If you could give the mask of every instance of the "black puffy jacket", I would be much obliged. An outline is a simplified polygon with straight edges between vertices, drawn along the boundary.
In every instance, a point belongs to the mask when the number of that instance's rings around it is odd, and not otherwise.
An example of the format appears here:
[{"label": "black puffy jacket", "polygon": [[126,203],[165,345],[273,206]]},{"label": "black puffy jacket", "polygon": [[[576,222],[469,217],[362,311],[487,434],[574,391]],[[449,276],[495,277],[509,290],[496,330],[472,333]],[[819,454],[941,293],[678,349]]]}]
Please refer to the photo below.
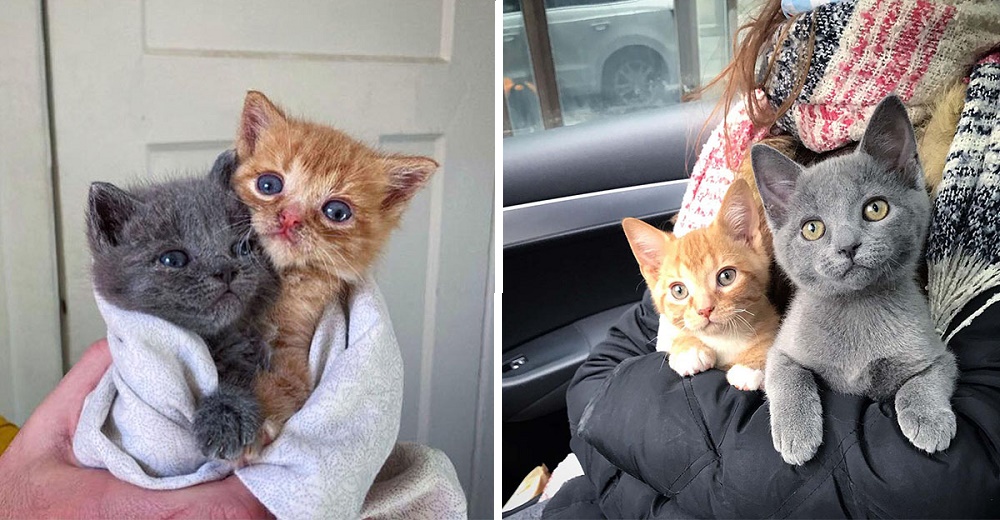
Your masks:
[{"label": "black puffy jacket", "polygon": [[[932,455],[916,450],[902,434],[897,424],[892,400],[882,402],[821,390],[825,439],[814,459],[800,467],[785,464],[772,444],[767,403],[762,392],[743,392],[728,385],[723,372],[714,370],[683,379],[666,365],[663,354],[654,351],[658,318],[647,291],[643,301],[627,312],[576,373],[567,395],[573,449],[586,474],[567,483],[545,507],[543,518],[810,517],[1000,517],[1000,304],[989,308],[948,344],[958,357],[961,373],[952,403],[958,420],[957,435],[946,451]],[[979,296],[952,323],[960,323],[996,291]]]}]

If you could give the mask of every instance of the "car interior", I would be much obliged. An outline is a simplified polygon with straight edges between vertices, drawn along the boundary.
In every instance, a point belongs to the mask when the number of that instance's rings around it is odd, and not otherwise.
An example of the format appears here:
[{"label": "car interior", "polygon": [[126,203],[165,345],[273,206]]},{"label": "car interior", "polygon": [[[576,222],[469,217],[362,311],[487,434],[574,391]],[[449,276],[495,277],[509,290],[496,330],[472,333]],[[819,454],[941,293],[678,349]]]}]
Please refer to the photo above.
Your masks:
[{"label": "car interior", "polygon": [[673,217],[679,210],[700,136],[714,105],[702,101],[678,104],[551,129],[540,133],[509,137],[504,140],[503,173],[503,215],[504,305],[502,336],[503,497],[509,497],[529,470],[544,463],[551,470],[569,453],[569,432],[564,393],[577,368],[627,309],[641,299],[645,286],[620,224],[624,217],[637,217],[668,231]]},{"label": "car interior", "polygon": [[646,287],[621,225],[622,218],[636,217],[667,231],[680,208],[701,139],[706,138],[715,99],[689,100],[728,60],[739,1],[733,0],[505,0],[503,4],[503,77],[504,111],[503,169],[503,250],[504,272],[501,369],[503,438],[502,497],[507,501],[526,477],[541,465],[552,471],[569,453],[570,434],[566,409],[566,390],[577,369],[625,311],[640,300]]}]

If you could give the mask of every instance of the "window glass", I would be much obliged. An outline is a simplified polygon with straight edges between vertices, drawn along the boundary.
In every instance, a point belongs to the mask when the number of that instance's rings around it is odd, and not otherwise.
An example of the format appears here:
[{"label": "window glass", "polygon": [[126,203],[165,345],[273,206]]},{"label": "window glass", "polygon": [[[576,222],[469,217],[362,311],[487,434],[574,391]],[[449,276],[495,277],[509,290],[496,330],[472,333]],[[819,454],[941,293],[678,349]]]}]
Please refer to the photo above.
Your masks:
[{"label": "window glass", "polygon": [[504,129],[507,135],[531,132],[543,129],[541,111],[528,46],[520,0],[503,0],[503,27],[502,31],[503,51],[503,70],[504,74],[503,85],[509,127]]},{"label": "window glass", "polygon": [[570,125],[606,115],[619,114],[640,109],[673,104],[680,101],[677,37],[672,0],[634,0],[598,2],[581,0],[545,0],[549,36],[564,125]]},{"label": "window glass", "polygon": [[[736,15],[760,4],[758,0],[504,0],[504,84],[509,122],[507,135],[543,130],[544,122],[570,125],[598,118],[678,103],[717,75],[731,59],[733,34],[736,29]],[[554,82],[536,82],[531,57],[542,53],[550,60]],[[525,24],[523,9],[543,1],[545,25]],[[529,31],[546,31],[550,49],[532,49],[528,43],[539,41]],[[542,113],[542,106],[552,106],[559,114]],[[558,90],[558,97],[548,95],[547,89]],[[540,96],[550,100],[549,104],[539,102]]]}]

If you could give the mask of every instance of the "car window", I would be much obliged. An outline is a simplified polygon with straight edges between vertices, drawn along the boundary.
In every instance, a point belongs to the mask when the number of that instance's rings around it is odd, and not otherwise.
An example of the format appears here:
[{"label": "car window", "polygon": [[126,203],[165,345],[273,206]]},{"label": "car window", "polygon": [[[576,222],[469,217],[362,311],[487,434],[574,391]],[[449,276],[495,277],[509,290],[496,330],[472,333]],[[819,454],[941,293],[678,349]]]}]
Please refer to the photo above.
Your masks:
[{"label": "car window", "polygon": [[738,12],[743,12],[756,0],[503,0],[503,58],[504,126],[505,136],[529,133],[683,102],[721,71],[731,57],[732,37],[736,29]]}]

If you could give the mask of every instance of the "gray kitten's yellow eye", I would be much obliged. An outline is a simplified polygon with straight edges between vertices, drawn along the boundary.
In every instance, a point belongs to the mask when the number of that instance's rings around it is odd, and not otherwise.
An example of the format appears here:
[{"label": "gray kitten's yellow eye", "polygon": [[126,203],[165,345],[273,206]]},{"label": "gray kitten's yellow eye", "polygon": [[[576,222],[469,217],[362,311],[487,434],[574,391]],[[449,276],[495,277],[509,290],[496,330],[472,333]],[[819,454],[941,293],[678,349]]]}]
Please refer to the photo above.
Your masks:
[{"label": "gray kitten's yellow eye", "polygon": [[887,215],[889,211],[889,204],[885,199],[879,198],[874,198],[865,203],[863,215],[865,219],[869,221],[878,221],[884,219]]},{"label": "gray kitten's yellow eye", "polygon": [[817,240],[823,236],[825,232],[825,224],[820,220],[810,220],[805,223],[802,228],[802,236],[806,239],[812,241]]},{"label": "gray kitten's yellow eye", "polygon": [[684,299],[688,295],[688,291],[685,285],[678,282],[674,282],[670,287],[670,292],[675,299],[680,300]]},{"label": "gray kitten's yellow eye", "polygon": [[717,278],[717,282],[719,286],[729,286],[735,281],[737,272],[734,268],[725,268],[718,273]]}]

